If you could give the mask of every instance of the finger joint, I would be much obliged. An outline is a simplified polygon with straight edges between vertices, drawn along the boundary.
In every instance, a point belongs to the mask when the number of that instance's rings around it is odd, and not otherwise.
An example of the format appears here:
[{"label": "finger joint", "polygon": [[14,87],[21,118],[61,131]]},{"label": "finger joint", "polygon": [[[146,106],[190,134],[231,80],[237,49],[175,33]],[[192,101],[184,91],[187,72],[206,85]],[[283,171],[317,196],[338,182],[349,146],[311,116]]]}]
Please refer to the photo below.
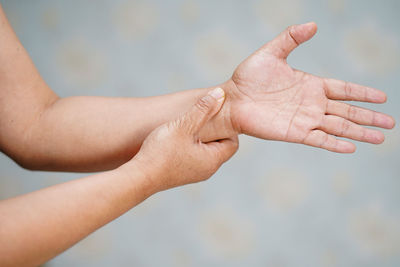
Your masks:
[{"label": "finger joint", "polygon": [[352,88],[349,82],[345,82],[344,89],[345,95],[345,99],[351,99],[352,92]]}]

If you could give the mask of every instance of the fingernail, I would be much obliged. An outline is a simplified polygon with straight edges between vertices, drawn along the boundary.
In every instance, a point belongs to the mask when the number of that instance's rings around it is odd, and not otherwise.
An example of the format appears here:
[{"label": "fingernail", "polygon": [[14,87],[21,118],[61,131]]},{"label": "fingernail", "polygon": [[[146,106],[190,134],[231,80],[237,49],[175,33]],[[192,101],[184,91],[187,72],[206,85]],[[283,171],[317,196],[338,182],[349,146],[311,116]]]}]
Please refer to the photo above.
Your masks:
[{"label": "fingernail", "polygon": [[225,96],[224,90],[222,88],[218,87],[213,90],[209,92],[209,96],[210,95],[214,98],[219,101],[223,101],[223,100]]}]

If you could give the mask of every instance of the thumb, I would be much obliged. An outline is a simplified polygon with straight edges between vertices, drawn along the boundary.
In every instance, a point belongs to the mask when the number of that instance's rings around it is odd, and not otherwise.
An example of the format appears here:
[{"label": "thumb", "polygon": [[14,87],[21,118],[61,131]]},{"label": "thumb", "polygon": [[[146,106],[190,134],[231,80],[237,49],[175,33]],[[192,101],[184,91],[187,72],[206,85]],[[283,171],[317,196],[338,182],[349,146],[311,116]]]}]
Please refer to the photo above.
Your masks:
[{"label": "thumb", "polygon": [[315,34],[317,30],[317,26],[315,22],[310,22],[305,24],[295,25],[290,26],[282,32],[275,38],[269,42],[260,49],[274,55],[279,58],[286,59],[291,52],[297,47],[304,42],[312,38]]},{"label": "thumb", "polygon": [[208,92],[208,94],[199,99],[195,105],[183,116],[183,125],[187,128],[190,133],[196,133],[204,126],[206,122],[210,120],[221,108],[225,98],[225,94],[222,88],[218,87]]}]

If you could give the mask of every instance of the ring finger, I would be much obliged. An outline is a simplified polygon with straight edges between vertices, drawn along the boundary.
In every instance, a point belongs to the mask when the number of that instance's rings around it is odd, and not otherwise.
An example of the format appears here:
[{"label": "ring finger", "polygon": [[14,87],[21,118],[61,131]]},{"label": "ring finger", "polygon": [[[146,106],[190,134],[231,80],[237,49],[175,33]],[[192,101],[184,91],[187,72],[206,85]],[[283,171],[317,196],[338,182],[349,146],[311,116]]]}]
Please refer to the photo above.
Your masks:
[{"label": "ring finger", "polygon": [[355,123],[364,125],[373,126],[389,129],[393,128],[394,124],[394,121],[392,117],[388,115],[363,108],[345,103],[337,101],[332,100],[328,100],[326,113],[331,115],[335,115],[346,119]]},{"label": "ring finger", "polygon": [[320,129],[327,133],[334,135],[368,143],[379,144],[384,141],[384,137],[383,133],[377,130],[365,128],[346,119],[333,115],[325,115],[320,125]]}]

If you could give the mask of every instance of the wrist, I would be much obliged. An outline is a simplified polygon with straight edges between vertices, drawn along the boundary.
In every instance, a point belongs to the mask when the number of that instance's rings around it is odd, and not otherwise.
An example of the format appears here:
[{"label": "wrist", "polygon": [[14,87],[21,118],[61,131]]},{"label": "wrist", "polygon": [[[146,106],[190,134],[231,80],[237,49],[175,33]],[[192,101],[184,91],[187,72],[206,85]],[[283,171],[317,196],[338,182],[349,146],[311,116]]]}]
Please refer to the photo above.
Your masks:
[{"label": "wrist", "polygon": [[241,130],[240,125],[236,119],[237,115],[237,111],[235,107],[235,105],[240,98],[240,97],[236,84],[232,81],[234,80],[230,79],[228,80],[219,86],[225,91],[225,102],[223,107],[227,108],[223,111],[223,115],[226,119],[228,125],[229,124],[230,131],[233,133],[231,136],[241,134]]},{"label": "wrist", "polygon": [[201,142],[206,142],[229,138],[238,134],[241,130],[237,127],[233,118],[234,111],[233,106],[236,96],[233,89],[230,81],[225,82],[216,86],[204,89],[204,94],[208,93],[209,91],[221,86],[225,93],[225,98],[224,103],[220,110],[202,129],[199,134]]},{"label": "wrist", "polygon": [[120,174],[120,176],[127,180],[129,185],[133,191],[132,193],[138,196],[143,200],[160,191],[159,187],[160,187],[157,183],[157,178],[159,174],[157,174],[157,166],[151,167],[147,164],[138,159],[137,154],[133,159],[114,170]]}]

